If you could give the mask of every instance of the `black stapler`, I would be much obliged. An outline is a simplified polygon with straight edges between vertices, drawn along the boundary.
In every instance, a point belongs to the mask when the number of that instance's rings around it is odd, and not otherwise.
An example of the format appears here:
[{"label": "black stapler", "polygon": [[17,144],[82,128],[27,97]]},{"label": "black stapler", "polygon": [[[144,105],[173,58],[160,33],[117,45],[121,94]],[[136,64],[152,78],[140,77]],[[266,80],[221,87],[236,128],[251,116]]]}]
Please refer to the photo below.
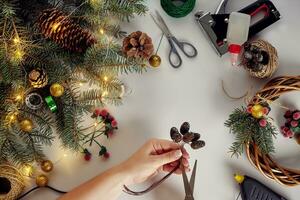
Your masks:
[{"label": "black stapler", "polygon": [[[208,37],[219,56],[224,55],[228,50],[228,46],[226,38],[228,24],[229,14],[226,14],[226,6],[229,0],[222,0],[217,9],[214,15],[209,12],[206,13],[202,11],[195,13],[196,20],[200,25],[200,26],[204,32]],[[263,13],[263,18],[251,25],[249,31],[249,38],[266,28],[280,19],[280,14],[272,2],[268,0],[259,0],[237,12],[248,14],[253,17],[260,13]]]}]

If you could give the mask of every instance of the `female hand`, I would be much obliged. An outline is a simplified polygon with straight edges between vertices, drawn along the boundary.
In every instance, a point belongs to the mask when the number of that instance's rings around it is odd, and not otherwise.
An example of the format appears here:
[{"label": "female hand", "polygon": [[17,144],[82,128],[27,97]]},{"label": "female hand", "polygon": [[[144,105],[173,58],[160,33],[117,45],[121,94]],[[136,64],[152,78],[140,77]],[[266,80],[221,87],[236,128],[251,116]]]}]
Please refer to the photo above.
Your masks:
[{"label": "female hand", "polygon": [[[154,176],[161,171],[168,172],[172,171],[179,163],[179,159],[182,157],[181,161],[186,171],[189,171],[189,162],[188,164],[189,155],[185,149],[178,144],[171,141],[158,139],[152,139],[147,142],[134,154],[127,160],[120,165],[123,169],[128,175],[128,181],[126,185],[141,183]],[[177,174],[181,174],[181,167],[174,172]]]}]

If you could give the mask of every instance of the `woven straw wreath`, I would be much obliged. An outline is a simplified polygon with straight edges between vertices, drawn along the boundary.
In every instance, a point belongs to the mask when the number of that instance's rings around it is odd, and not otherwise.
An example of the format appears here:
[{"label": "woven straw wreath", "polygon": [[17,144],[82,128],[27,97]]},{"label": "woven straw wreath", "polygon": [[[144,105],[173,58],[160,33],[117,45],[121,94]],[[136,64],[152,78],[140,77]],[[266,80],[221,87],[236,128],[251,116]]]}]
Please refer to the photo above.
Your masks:
[{"label": "woven straw wreath", "polygon": [[[262,154],[258,147],[255,143],[247,143],[246,146],[246,153],[249,160],[266,178],[272,179],[279,183],[283,185],[289,186],[293,186],[300,185],[300,170],[295,169],[291,169],[284,167],[277,163],[272,158],[269,154]],[[266,84],[252,99],[249,104],[250,105],[258,104],[264,101],[274,101],[280,97],[283,94],[288,92],[300,90],[300,76],[282,76],[273,79]]]}]

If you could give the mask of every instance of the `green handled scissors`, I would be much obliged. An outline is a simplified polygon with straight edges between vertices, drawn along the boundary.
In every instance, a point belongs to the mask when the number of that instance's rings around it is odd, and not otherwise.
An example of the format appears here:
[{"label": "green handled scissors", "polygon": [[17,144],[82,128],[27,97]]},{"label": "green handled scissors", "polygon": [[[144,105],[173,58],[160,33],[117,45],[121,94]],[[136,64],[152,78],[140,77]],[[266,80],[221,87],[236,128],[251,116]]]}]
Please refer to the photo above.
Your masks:
[{"label": "green handled scissors", "polygon": [[[175,43],[179,48],[188,58],[192,58],[196,57],[198,53],[196,48],[190,43],[186,42],[182,42],[178,40],[177,39],[170,31],[164,20],[161,16],[158,11],[155,11],[157,19],[151,14],[151,16],[152,18],[159,28],[160,28],[167,38],[170,45],[169,60],[170,63],[172,67],[177,68],[181,66],[182,64],[182,60],[175,46]],[[175,60],[170,59],[174,56],[176,58],[176,62],[173,61]],[[189,52],[185,49],[188,48],[192,51]]]},{"label": "green handled scissors", "polygon": [[193,167],[192,174],[189,182],[187,176],[187,175],[185,171],[183,165],[182,168],[182,174],[184,185],[186,195],[184,200],[194,200],[193,194],[194,190],[195,179],[196,175],[197,164],[197,160],[196,160]]}]

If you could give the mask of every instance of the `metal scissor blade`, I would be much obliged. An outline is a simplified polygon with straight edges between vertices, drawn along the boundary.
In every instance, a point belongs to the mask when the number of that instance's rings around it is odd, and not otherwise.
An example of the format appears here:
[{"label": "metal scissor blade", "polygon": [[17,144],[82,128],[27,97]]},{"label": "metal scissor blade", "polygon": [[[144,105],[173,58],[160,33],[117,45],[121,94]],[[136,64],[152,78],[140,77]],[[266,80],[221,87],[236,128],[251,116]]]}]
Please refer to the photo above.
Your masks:
[{"label": "metal scissor blade", "polygon": [[159,21],[163,26],[165,30],[164,33],[168,35],[168,36],[172,36],[171,32],[164,20],[157,10],[155,12],[157,16],[157,18]]},{"label": "metal scissor blade", "polygon": [[195,179],[196,175],[197,165],[197,160],[195,160],[194,166],[192,172],[192,174],[190,180],[190,186],[192,194],[193,194],[194,190]]},{"label": "metal scissor blade", "polygon": [[161,28],[161,30],[165,35],[166,33],[166,31],[162,26],[155,18],[150,12],[151,19],[152,18],[155,23],[159,28],[160,30]]},{"label": "metal scissor blade", "polygon": [[187,177],[187,175],[183,166],[182,167],[182,174],[184,185],[186,197],[185,199],[189,199],[187,200],[193,199],[191,187]]}]

